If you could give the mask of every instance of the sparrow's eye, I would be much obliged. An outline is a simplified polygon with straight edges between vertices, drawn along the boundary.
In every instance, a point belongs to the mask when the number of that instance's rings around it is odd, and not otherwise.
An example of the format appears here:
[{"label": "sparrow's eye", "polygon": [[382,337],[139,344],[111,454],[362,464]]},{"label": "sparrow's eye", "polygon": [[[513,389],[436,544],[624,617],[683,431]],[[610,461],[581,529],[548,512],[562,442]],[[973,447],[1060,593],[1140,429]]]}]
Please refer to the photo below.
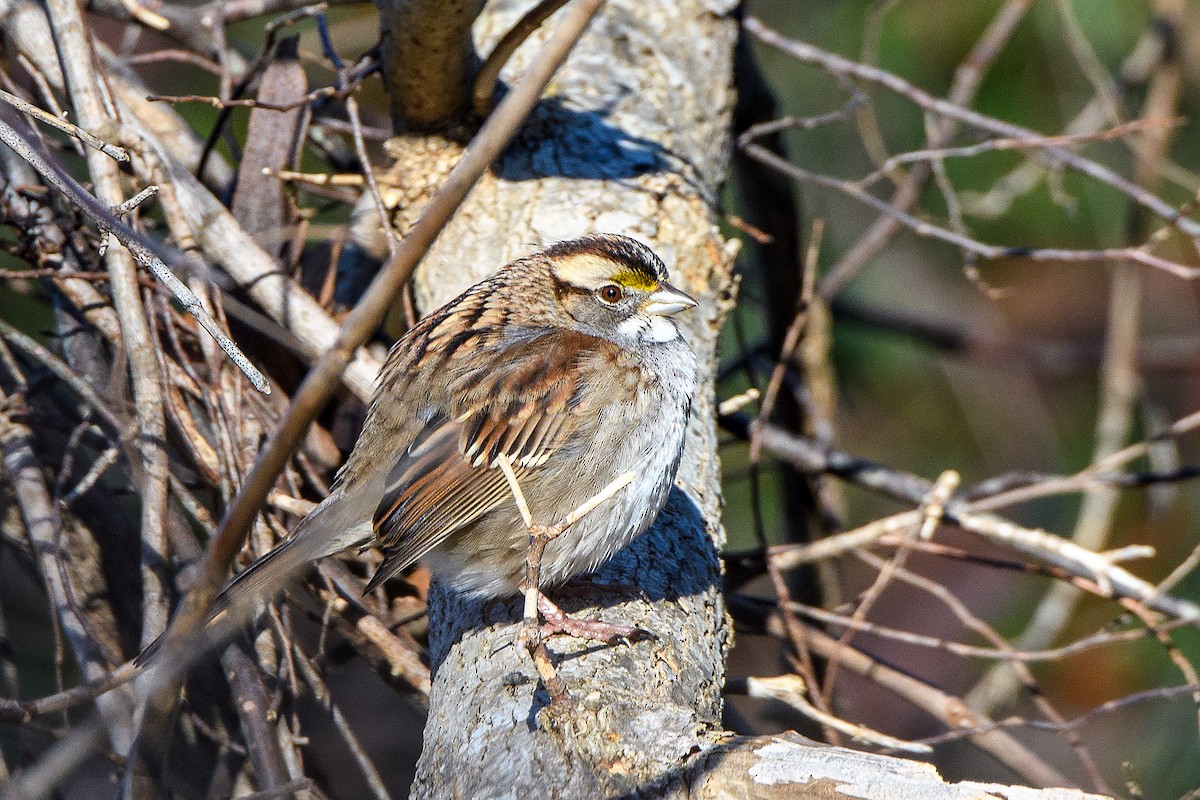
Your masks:
[{"label": "sparrow's eye", "polygon": [[616,304],[623,298],[623,290],[617,285],[608,284],[600,288],[598,292],[599,297],[605,302],[611,304]]}]

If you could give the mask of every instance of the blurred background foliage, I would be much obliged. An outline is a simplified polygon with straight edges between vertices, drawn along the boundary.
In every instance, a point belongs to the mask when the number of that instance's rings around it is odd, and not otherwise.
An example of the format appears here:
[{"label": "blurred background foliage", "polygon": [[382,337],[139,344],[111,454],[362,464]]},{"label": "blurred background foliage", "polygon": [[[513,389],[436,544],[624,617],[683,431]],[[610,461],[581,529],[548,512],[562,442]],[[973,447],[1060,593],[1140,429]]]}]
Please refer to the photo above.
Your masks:
[{"label": "blurred background foliage", "polygon": [[[842,450],[932,479],[948,468],[961,472],[964,486],[1014,470],[1069,474],[1092,462],[1112,265],[1033,262],[1017,258],[979,263],[982,280],[999,293],[991,298],[964,275],[962,254],[951,246],[903,232],[832,299],[832,362],[838,384],[834,444]],[[1063,13],[1068,9],[1106,72],[1114,77],[1164,5],[1134,0],[1046,0],[1035,3],[987,71],[971,109],[1051,135],[1060,133],[1096,94],[1070,44]],[[936,96],[945,97],[959,66],[1001,6],[1002,2],[754,0],[746,11],[791,38],[883,67]],[[1126,196],[1068,170],[1057,187],[1045,179],[995,217],[965,216],[973,238],[998,245],[1095,249],[1141,242],[1152,229]],[[1182,696],[1100,715],[1080,730],[1116,788],[1128,778],[1130,796],[1177,798],[1200,785],[1195,705]],[[1195,283],[1143,268],[1140,379],[1133,438],[1140,439],[1200,407],[1200,321]],[[1132,692],[1180,683],[1180,675],[1161,647],[1147,642],[1092,650],[1063,661],[1030,665],[1046,693],[1068,719]],[[1152,582],[1161,580],[1200,543],[1195,482],[1123,491],[1108,548],[1148,543],[1158,555],[1133,564],[1134,571]],[[1048,581],[914,555],[908,565],[943,582],[973,610],[1010,638],[1023,630]],[[1195,119],[1200,96],[1200,2],[1183,7],[1178,42],[1184,69],[1171,155],[1182,181],[1165,180],[1159,195],[1182,207],[1196,194],[1200,152]],[[757,42],[754,51],[776,94],[781,114],[808,117],[836,111],[846,93],[829,75]],[[808,171],[853,180],[876,169],[852,121],[785,133],[788,159]],[[835,191],[804,185],[802,236],[816,218],[826,223],[819,261],[824,269],[836,262],[876,218],[876,212]],[[987,665],[860,635],[855,643],[954,692],[967,692]],[[838,712],[900,736],[929,736],[937,724],[866,686],[843,677]],[[723,451],[730,548],[752,548],[756,537],[747,444],[730,442]],[[926,595],[891,586],[870,619],[951,639],[963,635],[956,621]],[[923,114],[909,100],[867,87],[888,155],[925,146]],[[733,366],[765,341],[762,276],[746,271],[739,306],[724,336],[726,362]],[[947,160],[947,174],[962,198],[987,190],[1026,159],[1019,151]],[[1020,523],[1069,536],[1079,512],[1078,494],[1029,502],[1006,512]],[[849,486],[842,494],[846,529],[899,510],[898,504]],[[936,760],[947,775],[1013,779],[967,747],[950,747]],[[1089,597],[1065,634],[1071,639],[1115,622],[1114,605]],[[1085,143],[1080,151],[1128,177],[1135,159],[1125,142]],[[768,468],[762,476],[762,523],[768,538],[780,542],[778,482]],[[773,713],[780,728],[805,725],[776,708],[737,699],[732,706],[762,724]],[[917,215],[943,222],[947,208],[933,181],[928,181]],[[846,564],[839,573],[845,599],[866,588],[874,576]],[[1200,657],[1200,636],[1189,627],[1174,638],[1190,662]],[[1138,116],[1146,87],[1132,85],[1122,97],[1126,119]],[[1200,454],[1195,435],[1180,438],[1174,459],[1193,464]],[[751,385],[744,371],[730,370],[719,392],[730,396]],[[1059,766],[1067,762],[1045,733],[1026,733]],[[1193,573],[1175,589],[1179,596],[1197,600],[1200,581]],[[1184,263],[1197,264],[1196,252],[1172,242],[1165,250]],[[742,648],[733,670],[762,669]],[[996,711],[996,718],[1029,710],[1023,702]],[[938,533],[940,541],[966,543],[961,535]],[[954,145],[979,140],[960,131]],[[759,375],[771,367],[760,349]],[[1132,470],[1151,468],[1144,458]]]}]

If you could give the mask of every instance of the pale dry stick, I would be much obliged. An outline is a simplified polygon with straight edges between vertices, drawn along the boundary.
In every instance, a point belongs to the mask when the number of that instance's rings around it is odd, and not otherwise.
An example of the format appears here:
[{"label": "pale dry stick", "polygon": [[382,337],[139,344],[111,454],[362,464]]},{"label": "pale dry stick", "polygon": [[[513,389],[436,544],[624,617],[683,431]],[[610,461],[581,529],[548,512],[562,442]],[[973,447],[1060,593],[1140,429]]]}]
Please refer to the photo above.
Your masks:
[{"label": "pale dry stick", "polygon": [[920,522],[922,514],[915,510],[907,510],[863,525],[805,545],[785,545],[769,548],[768,556],[779,569],[786,570],[793,569],[802,565],[837,557],[851,550],[869,546],[887,534],[901,532]]},{"label": "pale dry stick", "polygon": [[[1155,587],[1118,566],[1108,556],[1087,550],[1068,540],[1042,530],[1022,527],[993,515],[967,512],[952,502],[946,511],[945,521],[1062,569],[1069,573],[1095,582],[1099,594],[1106,597],[1123,596],[1134,598],[1171,617],[1192,621],[1200,620],[1200,605],[1174,596],[1155,593]],[[852,530],[803,546],[790,545],[772,548],[769,554],[780,569],[791,569],[802,564],[834,557],[853,549],[867,546],[888,534],[897,533],[920,523],[924,515],[918,510],[910,510],[881,519]]]},{"label": "pale dry stick", "polygon": [[[1148,628],[1139,628],[1120,631],[1102,630],[1060,647],[1031,651],[971,645],[891,627],[866,620],[856,621],[849,615],[793,601],[791,607],[794,613],[834,628],[852,628],[858,632],[915,646],[938,651],[965,658],[985,659],[991,661],[1019,661],[1028,663],[1057,662],[1091,649],[1142,640],[1152,633]],[[1165,630],[1172,630],[1194,624],[1186,620],[1174,619],[1158,625]]]},{"label": "pale dry stick", "polygon": [[[400,235],[392,223],[390,213],[381,193],[376,175],[370,161],[362,131],[362,126],[357,102],[352,94],[346,98],[345,104],[352,128],[352,136],[355,146],[355,150],[361,163],[367,186],[380,221],[380,225],[385,234],[389,256],[394,258],[399,248]],[[415,323],[415,319],[409,319],[406,324],[411,328]]]},{"label": "pale dry stick", "polygon": [[762,446],[761,437],[758,432],[773,411],[789,365],[801,340],[808,318],[809,305],[813,296],[817,262],[824,230],[824,220],[819,218],[813,221],[803,272],[803,283],[797,311],[785,335],[780,356],[771,373],[757,418],[751,426],[750,451],[749,457],[752,464],[756,464],[761,456]]},{"label": "pale dry stick", "polygon": [[1142,441],[1134,443],[1091,464],[1073,475],[1047,479],[1031,485],[1018,487],[969,502],[966,507],[973,511],[988,511],[1048,496],[1087,490],[1097,475],[1110,471],[1144,455],[1155,443],[1180,436],[1200,427],[1200,410],[1178,420],[1161,432]]},{"label": "pale dry stick", "polygon": [[[799,295],[796,299],[796,312],[784,335],[779,357],[773,368],[757,418],[749,425],[751,469],[756,469],[761,457],[763,428],[773,411],[789,367],[794,367],[796,352],[803,342],[804,334],[809,330],[818,260],[824,229],[824,219],[818,218],[813,223],[802,269],[802,280]],[[804,627],[799,624],[789,610],[790,588],[781,571],[768,560],[767,573],[776,595],[777,604],[781,608],[789,641],[799,662],[798,671],[804,680],[805,687],[812,692],[812,702],[819,711],[829,712],[827,699],[820,690],[820,683],[804,634]],[[835,728],[825,727],[825,738],[832,743],[837,743],[838,739]],[[763,130],[772,123],[750,128],[742,138],[757,130]]]},{"label": "pale dry stick", "polygon": [[107,272],[80,272],[69,269],[59,269],[48,267],[43,268],[20,270],[5,270],[0,274],[0,278],[8,280],[29,279],[54,278],[61,280],[75,279],[92,282],[107,282],[109,277]]},{"label": "pale dry stick", "polygon": [[[1140,383],[1136,365],[1138,337],[1141,317],[1141,276],[1131,264],[1119,264],[1112,276],[1104,364],[1101,372],[1100,407],[1095,429],[1094,461],[1099,461],[1119,451],[1129,437],[1133,422],[1133,409]],[[1040,601],[1029,622],[1014,644],[1019,649],[1039,649],[1051,645],[1067,625],[1083,595],[1069,584],[1055,583]],[[1094,487],[1085,494],[1070,540],[1089,550],[1097,551],[1103,548],[1112,532],[1120,492],[1114,487]],[[967,702],[986,711],[1002,705],[1018,689],[1012,673],[992,668],[966,696]]]},{"label": "pale dry stick", "polygon": [[148,239],[116,218],[57,165],[38,152],[15,130],[0,119],[0,139],[20,155],[46,180],[62,193],[65,197],[95,220],[99,226],[119,240],[133,257],[160,280],[197,320],[256,388],[265,394],[270,393],[270,384],[205,309],[194,293],[153,252],[153,245]]},{"label": "pale dry stick", "polygon": [[121,451],[118,447],[109,447],[95,460],[87,472],[70,491],[62,495],[60,502],[66,507],[70,506],[80,497],[89,491],[99,479],[119,458]]},{"label": "pale dry stick", "polygon": [[288,495],[280,491],[272,491],[266,501],[274,507],[301,518],[305,516],[318,505],[312,501]]},{"label": "pale dry stick", "polygon": [[[176,287],[171,289],[231,360],[243,373],[255,388],[265,395],[270,394],[271,388],[266,379],[224,333],[224,326],[213,317],[208,309],[208,303],[188,286],[177,279],[170,270],[166,270]],[[192,283],[208,297],[207,289],[197,277],[205,273],[207,267],[197,250],[198,246],[186,219],[181,200],[176,191],[177,184],[169,182],[162,194],[161,204],[170,234],[182,252],[181,258],[191,275]],[[209,363],[212,374],[216,375],[216,361],[210,359]],[[205,348],[201,339],[202,348],[206,356],[212,356],[211,346]],[[176,291],[186,292],[186,302]]]},{"label": "pale dry stick", "polygon": [[1163,630],[1151,612],[1141,603],[1124,597],[1120,602],[1123,607],[1139,619],[1155,636],[1160,645],[1166,650],[1168,657],[1179,670],[1187,684],[1196,688],[1192,695],[1192,699],[1197,711],[1198,724],[1200,724],[1200,676],[1190,661],[1186,658],[1167,632]]},{"label": "pale dry stick", "polygon": [[[86,321],[102,333],[112,348],[119,352],[123,347],[118,318],[108,298],[80,277],[96,274],[108,279],[107,273],[87,273],[79,267],[77,252],[68,243],[68,235],[55,221],[57,215],[44,213],[46,205],[31,198],[20,198],[8,211],[17,220],[40,252],[57,252],[58,256],[50,261],[59,265],[54,271],[57,287]],[[11,183],[32,183],[37,180],[36,173],[29,164],[8,147],[0,149],[0,163]],[[21,34],[28,34],[39,27],[27,16],[20,27]],[[44,16],[39,13],[31,18],[42,22],[41,27],[46,27]]]},{"label": "pale dry stick", "polygon": [[[49,113],[57,118],[61,119],[65,117],[67,113],[60,105],[45,71],[32,61],[24,52],[20,52],[17,58],[18,62],[34,82],[45,104],[50,107]],[[61,85],[61,73],[58,77]],[[57,61],[55,67],[57,72]],[[47,34],[49,33],[47,24]]]},{"label": "pale dry stick", "polygon": [[758,401],[761,397],[761,393],[756,387],[751,387],[744,391],[719,402],[717,408],[717,412],[718,416],[723,416],[735,414],[747,406]]},{"label": "pale dry stick", "polygon": [[333,700],[332,695],[316,667],[298,643],[292,642],[291,647],[294,662],[299,664],[301,676],[312,691],[314,699],[331,718],[366,782],[372,795],[378,800],[391,800],[391,796],[386,787],[374,763],[364,749],[338,704]]},{"label": "pale dry stick", "polygon": [[726,212],[724,216],[727,223],[735,229],[747,235],[755,242],[760,245],[769,245],[775,242],[775,237],[771,234],[751,224],[740,216],[736,214]]},{"label": "pale dry stick", "polygon": [[[154,178],[173,187],[182,218],[207,259],[217,264],[238,283],[271,318],[295,335],[301,354],[306,360],[317,361],[325,350],[338,344],[338,327],[316,300],[287,276],[279,271],[277,262],[263,250],[213,194],[165,149],[158,146],[154,139],[147,137],[146,142],[158,163]],[[365,350],[356,350],[344,372],[346,386],[363,402],[370,402],[381,363]]]},{"label": "pale dry stick", "polygon": [[307,173],[290,170],[274,170],[268,167],[264,167],[261,173],[265,176],[272,177],[280,181],[302,183],[318,186],[353,187],[359,188],[365,185],[365,179],[363,175],[351,173],[339,174],[315,173]]},{"label": "pale dry stick", "polygon": [[[132,380],[132,390],[139,433],[137,445],[142,461],[140,495],[141,513],[142,645],[148,645],[165,630],[171,612],[167,570],[169,558],[166,523],[169,466],[161,379],[137,279],[137,268],[130,251],[118,250],[107,255],[104,261],[111,276],[110,287]],[[95,132],[118,133],[121,124],[110,113],[112,97],[103,97],[88,32],[77,0],[47,0],[46,8],[67,89],[80,126]],[[110,208],[125,201],[117,165],[101,152],[87,149],[85,157],[99,203]]]},{"label": "pale dry stick", "polygon": [[[934,179],[935,184],[941,194],[946,205],[950,229],[960,236],[970,238],[968,230],[964,221],[959,197],[949,177],[943,159],[935,157],[928,162],[928,167]],[[963,273],[981,292],[985,297],[994,300],[999,299],[1006,293],[993,287],[985,281],[978,268],[978,257],[972,251],[964,249],[961,252],[963,263]],[[938,128],[936,119],[930,114],[924,114],[927,140],[936,137]]]},{"label": "pale dry stick", "polygon": [[[27,426],[11,420],[7,412],[8,397],[0,389],[0,448],[3,458],[3,468],[12,486],[30,542],[34,549],[54,613],[62,625],[76,661],[87,680],[101,683],[110,676],[103,646],[89,636],[87,622],[77,604],[72,602],[74,590],[60,568],[63,555],[60,543],[61,520],[30,442],[31,433]],[[104,695],[96,701],[106,725],[110,746],[117,752],[128,752],[131,739],[129,698],[122,693]]]},{"label": "pale dry stick", "polygon": [[17,361],[14,355],[4,341],[0,336],[0,363],[9,374],[17,383],[21,388],[23,393],[28,383],[27,377]]},{"label": "pale dry stick", "polygon": [[[960,699],[852,648],[848,648],[842,656],[843,667],[909,702],[953,730],[973,730],[992,721],[964,705]],[[976,746],[1023,776],[1033,784],[1045,786],[1069,786],[1071,781],[1034,752],[1005,732],[988,728],[981,733],[972,733],[969,737]],[[815,652],[825,657],[831,655],[837,645],[836,640],[818,629],[809,626],[806,632]],[[767,628],[773,627],[774,620],[770,620]]]},{"label": "pale dry stick", "polygon": [[56,789],[67,781],[104,744],[105,728],[94,717],[75,726],[43,752],[37,761],[14,774],[11,783],[4,787],[3,800],[51,800],[62,796]]},{"label": "pale dry stick", "polygon": [[[858,90],[856,85],[839,76],[835,76],[850,96],[839,110],[803,117],[786,116],[752,125],[740,134],[737,141],[739,148],[762,137],[789,130],[810,130],[845,120],[859,108],[867,104],[868,98],[866,94]],[[754,229],[746,231],[760,243],[768,243],[761,238],[768,235],[763,232]],[[730,219],[735,226],[734,219],[741,220],[737,216]]]},{"label": "pale dry stick", "polygon": [[0,99],[18,110],[35,118],[42,122],[68,134],[82,143],[100,151],[117,161],[123,163],[129,162],[130,156],[124,148],[111,144],[76,126],[4,90],[0,90]]},{"label": "pale dry stick", "polygon": [[0,722],[22,725],[39,716],[63,712],[89,701],[93,701],[136,677],[140,670],[133,662],[126,662],[102,678],[75,686],[53,694],[30,700],[19,700],[0,697]]},{"label": "pale dry stick", "polygon": [[148,199],[156,195],[159,191],[159,187],[152,185],[146,187],[132,197],[112,209],[116,215],[122,215],[130,212],[135,209]]},{"label": "pale dry stick", "polygon": [[[1190,684],[1146,690],[1103,703],[1076,717],[1061,724],[1056,724],[1046,720],[1034,720],[1012,717],[1001,720],[991,720],[978,726],[949,731],[938,735],[923,738],[917,741],[933,745],[954,741],[988,732],[1020,727],[1056,733],[1068,730],[1075,730],[1103,715],[1141,703],[1173,699],[1180,696],[1193,694],[1199,687]],[[1194,800],[1193,796],[1186,795],[1180,800]]]},{"label": "pale dry stick", "polygon": [[[389,211],[381,193],[378,181],[367,150],[357,100],[351,92],[345,99],[345,105],[349,121],[356,154],[362,167],[367,186],[380,221],[380,225],[385,234],[389,256],[395,258],[399,247],[399,234],[391,223]],[[342,91],[352,82],[348,80],[348,71],[341,62],[328,37],[328,31],[322,14],[317,20],[319,31],[326,56],[334,66],[337,76],[336,85]],[[409,328],[416,323],[414,318],[406,320]]]},{"label": "pale dry stick", "polygon": [[[1049,565],[1036,565],[1025,562],[1007,561],[978,554],[973,554],[964,549],[935,544],[928,542],[915,542],[912,546],[926,552],[1033,574],[1043,574],[1052,577],[1071,581],[1081,585],[1085,584],[1089,592],[1098,593],[1096,584],[1089,579],[1068,573],[1060,568]],[[1155,557],[1156,549],[1146,545],[1130,545],[1104,551],[1100,554],[1104,559],[1113,564]],[[888,535],[880,539],[881,544],[891,547],[902,545],[902,540],[893,535]]]},{"label": "pale dry stick", "polygon": [[431,690],[431,674],[429,669],[422,661],[419,653],[408,647],[378,618],[370,614],[366,614],[355,623],[355,627],[365,638],[379,649],[390,666],[393,676],[402,677],[414,689],[427,698]]},{"label": "pale dry stick", "polygon": [[[824,218],[817,218],[813,222],[803,265],[800,295],[796,300],[797,310],[784,336],[779,357],[772,371],[757,418],[750,424],[750,461],[752,468],[756,467],[761,457],[763,428],[775,407],[788,368],[793,365],[796,353],[808,328],[813,299],[818,260],[825,224]],[[769,560],[766,570],[776,595],[776,602],[783,615],[788,638],[798,662],[797,670],[803,681],[804,688],[811,692],[812,704],[817,711],[826,714],[830,711],[827,698],[822,692],[811,652],[806,642],[804,626],[800,625],[790,611],[790,588],[781,571]],[[825,726],[824,731],[827,742],[837,743],[836,726]]]},{"label": "pale dry stick", "polygon": [[[1113,591],[1120,595],[1133,597],[1170,616],[1192,620],[1200,619],[1200,605],[1168,595],[1154,595],[1154,586],[1115,566],[1124,553],[1095,553],[1047,532],[1018,526],[994,515],[980,512],[974,503],[956,502],[949,503],[946,516],[947,521],[1049,562],[1075,575],[1096,580],[1100,592]],[[822,447],[813,447],[804,440],[769,425],[763,429],[765,447],[803,470],[813,472],[832,472],[866,487],[909,502],[918,502],[932,484],[919,477],[895,471]],[[851,549],[867,545],[918,522],[918,511],[906,511],[806,545],[789,545],[770,548],[768,555],[782,569],[790,569],[805,563],[832,558]],[[1198,412],[1171,427],[1195,426],[1200,417]],[[1125,450],[1136,453],[1138,445]]]},{"label": "pale dry stick", "polygon": [[939,476],[922,505],[924,516],[918,535],[919,539],[927,542],[931,540],[937,527],[945,515],[947,504],[961,482],[961,477],[956,470],[946,470]]},{"label": "pale dry stick", "polygon": [[233,702],[256,784],[259,788],[270,790],[286,783],[295,776],[290,774],[281,743],[274,730],[282,717],[272,712],[272,705],[262,674],[255,663],[239,644],[233,643],[226,647],[219,659]]},{"label": "pale dry stick", "polygon": [[[863,725],[850,722],[820,709],[811,704],[806,697],[806,683],[801,676],[794,674],[767,677],[748,677],[744,679],[745,694],[753,698],[780,701],[817,723],[837,730],[860,742],[895,751],[919,754],[933,753],[933,748],[926,743],[913,742],[888,735]],[[743,681],[731,681],[735,692]],[[732,690],[727,686],[727,694]]]},{"label": "pale dry stick", "polygon": [[1196,568],[1200,563],[1200,545],[1196,545],[1183,561],[1173,569],[1169,575],[1158,584],[1152,597],[1156,597],[1166,593]]},{"label": "pale dry stick", "polygon": [[9,341],[20,350],[49,370],[73,391],[104,420],[115,436],[120,436],[124,426],[122,421],[86,380],[79,375],[57,355],[26,334],[19,330],[0,317],[0,336]]},{"label": "pale dry stick", "polygon": [[284,103],[274,103],[252,98],[224,99],[210,95],[168,95],[148,94],[145,99],[150,102],[179,104],[184,103],[198,103],[207,105],[222,111],[237,108],[248,108],[282,112],[291,111],[319,100],[335,99],[346,95],[346,91],[327,86],[311,91],[302,98]]},{"label": "pale dry stick", "polygon": [[[123,217],[137,208],[148,199],[158,194],[159,186],[151,185],[144,188],[136,194],[123,202],[111,208],[112,213],[119,218]],[[97,251],[97,255],[103,258],[107,252],[110,242],[110,232],[100,220],[95,220],[100,233],[100,241]]]},{"label": "pale dry stick", "polygon": [[[790,609],[792,601],[788,582],[781,571],[769,557],[766,564],[766,571],[775,593],[775,604],[782,616],[786,640],[791,646],[794,653],[795,670],[804,680],[806,689],[810,689],[813,704],[821,711],[829,711],[827,700],[820,688],[820,684],[810,648],[806,636],[806,627],[801,625]],[[839,744],[839,739],[835,728],[824,726],[823,731],[825,740],[831,744]]]},{"label": "pale dry stick", "polygon": [[119,0],[132,19],[154,30],[162,32],[168,30],[172,24],[167,18],[143,6],[136,0]]},{"label": "pale dry stick", "polygon": [[215,62],[196,53],[182,49],[170,48],[165,48],[143,53],[139,53],[127,56],[123,60],[126,65],[131,66],[146,64],[154,64],[165,61],[173,61],[193,65],[215,76],[220,76],[220,66]]},{"label": "pale dry stick", "polygon": [[[1149,251],[1166,240],[1171,234],[1173,230],[1172,221],[1168,220],[1156,230],[1147,238],[1142,247]],[[1200,190],[1199,190],[1188,203],[1182,205],[1179,210],[1177,216],[1182,217],[1190,214],[1200,207]]]}]

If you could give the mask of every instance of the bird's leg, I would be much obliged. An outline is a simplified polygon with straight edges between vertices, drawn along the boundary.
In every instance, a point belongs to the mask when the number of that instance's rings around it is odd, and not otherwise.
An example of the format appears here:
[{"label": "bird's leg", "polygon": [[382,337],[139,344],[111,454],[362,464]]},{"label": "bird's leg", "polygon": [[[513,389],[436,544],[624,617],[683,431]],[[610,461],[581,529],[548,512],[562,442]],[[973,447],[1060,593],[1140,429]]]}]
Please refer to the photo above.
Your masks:
[{"label": "bird's leg", "polygon": [[[640,635],[650,636],[639,629],[591,620],[577,620],[568,616],[540,592],[540,566],[547,545],[586,515],[613,497],[633,480],[637,473],[629,471],[617,477],[598,493],[554,525],[548,526],[535,523],[516,474],[508,457],[502,453],[496,457],[496,466],[503,472],[530,537],[525,572],[521,587],[524,598],[523,626],[517,640],[527,648],[536,667],[551,696],[557,700],[570,699],[554,668],[544,647],[543,634],[563,633],[581,638],[597,639],[611,644],[621,638],[634,640]],[[538,623],[539,610],[546,618],[546,630]]]},{"label": "bird's leg", "polygon": [[[597,619],[580,619],[569,616],[540,590],[540,567],[546,546],[562,532],[555,527],[535,525],[531,526],[530,546],[527,554],[526,573],[522,587],[525,598],[522,638],[528,647],[530,642],[561,634],[587,640],[600,641],[611,645],[621,640],[636,641],[643,638],[652,638],[648,633],[636,627],[607,622]],[[538,612],[544,620],[544,624],[538,625]]]},{"label": "bird's leg", "polygon": [[557,533],[544,526],[529,523],[530,540],[526,562],[526,570],[522,588],[525,600],[523,622],[518,638],[525,646],[546,688],[554,701],[569,700],[569,694],[551,662],[543,641],[542,630],[538,621],[538,612],[542,601],[550,602],[540,593],[540,565],[546,546]]}]

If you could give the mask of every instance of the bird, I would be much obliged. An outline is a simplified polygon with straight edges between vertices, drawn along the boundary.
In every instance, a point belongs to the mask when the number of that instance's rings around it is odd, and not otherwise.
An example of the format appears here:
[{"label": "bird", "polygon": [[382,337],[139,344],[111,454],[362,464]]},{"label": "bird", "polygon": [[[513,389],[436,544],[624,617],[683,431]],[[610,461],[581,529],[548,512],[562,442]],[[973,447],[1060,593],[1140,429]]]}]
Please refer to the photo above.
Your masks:
[{"label": "bird", "polygon": [[260,601],[307,563],[352,548],[377,548],[384,558],[365,587],[367,592],[421,560],[435,579],[458,592],[488,600],[513,595],[521,589],[530,537],[501,462],[510,468],[535,522],[552,526],[627,471],[634,478],[600,509],[589,514],[549,542],[541,559],[540,591],[598,567],[651,525],[675,480],[698,378],[696,357],[673,317],[697,302],[669,283],[665,264],[647,245],[617,234],[594,234],[561,242],[505,266],[422,319],[390,348],[358,439],[325,500],[308,513],[287,538],[238,575],[224,591],[216,607],[231,608],[241,597]]}]

